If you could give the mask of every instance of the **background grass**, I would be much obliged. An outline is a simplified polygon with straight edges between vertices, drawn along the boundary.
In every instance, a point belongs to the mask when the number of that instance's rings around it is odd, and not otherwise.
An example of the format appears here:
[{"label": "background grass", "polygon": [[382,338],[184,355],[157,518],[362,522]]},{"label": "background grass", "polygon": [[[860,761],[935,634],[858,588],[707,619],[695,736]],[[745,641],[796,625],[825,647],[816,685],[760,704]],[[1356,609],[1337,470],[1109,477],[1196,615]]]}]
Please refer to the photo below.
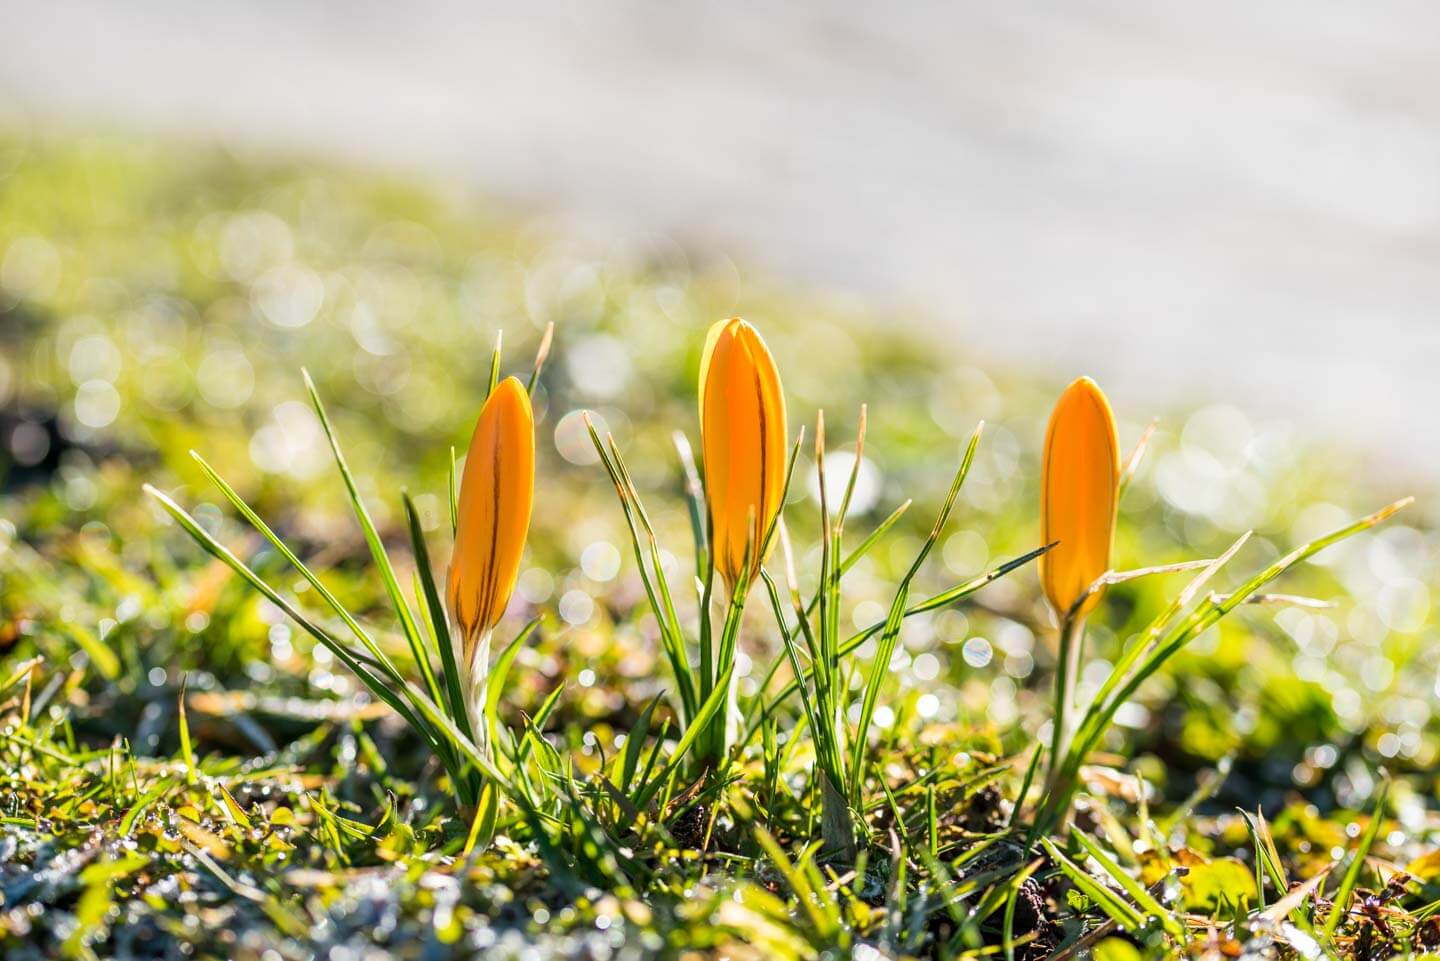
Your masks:
[{"label": "background grass", "polygon": [[[756,760],[707,850],[685,845],[561,877],[534,847],[505,837],[481,857],[452,862],[464,839],[417,741],[357,693],[357,684],[139,495],[145,481],[178,494],[226,544],[287,585],[279,559],[237,523],[187,454],[198,448],[323,575],[338,596],[403,647],[305,401],[299,368],[311,370],[392,553],[410,564],[398,491],[408,488],[433,532],[442,529],[450,446],[463,449],[483,395],[497,329],[515,370],[525,366],[546,323],[557,323],[556,348],[536,396],[539,463],[534,529],[508,631],[541,612],[550,620],[513,669],[501,714],[516,724],[563,684],[546,736],[589,774],[669,681],[608,484],[577,412],[591,408],[615,435],[669,549],[688,565],[689,529],[670,432],[695,432],[694,382],[703,333],[713,319],[739,313],[763,329],[783,373],[795,430],[823,406],[831,439],[852,434],[860,403],[870,404],[866,459],[850,530],[876,523],[908,496],[917,502],[893,534],[847,578],[845,620],[868,626],[925,535],[975,421],[989,424],[953,521],[915,588],[934,591],[1036,545],[1040,438],[1057,386],[908,332],[907,318],[869,313],[822,293],[782,290],[663,238],[622,245],[505,216],[469,192],[296,162],[255,161],[207,148],[12,134],[0,147],[0,681],[38,655],[44,662],[7,690],[0,730],[0,942],[9,957],[305,957],[334,945],[429,958],[535,945],[559,957],[637,957],[691,951],[780,958],[867,944],[897,955],[971,950],[938,882],[974,869],[975,838],[1004,824],[1024,763],[1047,718],[1055,637],[1031,569],[987,587],[972,603],[908,622],[881,702],[879,760],[897,807],[872,814],[883,834],[897,815],[923,826],[898,897],[893,870],[842,882],[821,923],[796,909],[796,884],[754,838],[758,824],[796,859],[818,816],[802,744],[772,779]],[[1419,507],[1288,576],[1278,589],[1335,600],[1333,608],[1248,609],[1201,639],[1146,688],[1106,744],[1115,772],[1092,779],[1087,825],[1121,848],[1154,834],[1172,853],[1129,845],[1124,857],[1145,877],[1232,856],[1253,880],[1252,839],[1237,808],[1265,811],[1292,881],[1311,877],[1358,836],[1382,767],[1396,776],[1376,852],[1402,866],[1429,851],[1437,751],[1431,591],[1438,580],[1434,514],[1423,498]],[[1114,561],[1129,568],[1211,556],[1253,527],[1239,570],[1255,569],[1304,539],[1406,493],[1338,450],[1313,449],[1218,398],[1198,411],[1117,410],[1125,446],[1159,413],[1154,445],[1122,506]],[[1169,600],[1184,576],[1119,584],[1091,622],[1090,656],[1107,660]],[[778,652],[764,603],[753,602],[742,641],[752,683]],[[1052,885],[1038,889],[1038,912],[1072,934],[1101,914]],[[1395,943],[1421,943],[1426,891],[1410,893]],[[1220,912],[1223,899],[1192,874],[1186,909]],[[813,465],[802,456],[792,497],[813,516]],[[176,762],[199,757],[201,779]]]}]

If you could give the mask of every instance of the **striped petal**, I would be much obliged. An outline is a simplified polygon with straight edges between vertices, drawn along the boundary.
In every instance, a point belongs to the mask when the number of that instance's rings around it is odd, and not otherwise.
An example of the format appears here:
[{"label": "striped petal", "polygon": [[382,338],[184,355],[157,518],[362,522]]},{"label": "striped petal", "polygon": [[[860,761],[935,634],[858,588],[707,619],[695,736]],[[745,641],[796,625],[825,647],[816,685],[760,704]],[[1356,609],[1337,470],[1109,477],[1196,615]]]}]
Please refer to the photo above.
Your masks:
[{"label": "striped petal", "polygon": [[510,376],[498,385],[484,404],[469,446],[458,496],[458,518],[455,545],[447,582],[447,599],[452,616],[462,632],[466,657],[474,652],[476,641],[495,627],[503,614],[513,590],[525,544],[533,505],[535,449],[533,417],[528,393],[518,379]]},{"label": "striped petal", "polygon": [[[1044,592],[1058,615],[1063,617],[1095,580],[1108,570],[1116,515],[1120,466],[1117,435],[1113,414],[1105,396],[1093,379],[1082,377],[1070,384],[1062,394],[1050,418],[1045,441],[1042,474],[1042,535],[1045,543],[1060,542],[1039,561]],[[1083,604],[1078,616],[1086,615],[1100,602],[1098,591]]]},{"label": "striped petal", "polygon": [[[753,578],[763,560],[760,554],[763,539],[781,506],[787,458],[786,410],[782,387],[774,360],[755,327],[736,317],[713,325],[708,335],[700,373],[700,408],[702,449],[714,564],[731,589],[746,573]],[[751,555],[747,571],[747,549]]]}]

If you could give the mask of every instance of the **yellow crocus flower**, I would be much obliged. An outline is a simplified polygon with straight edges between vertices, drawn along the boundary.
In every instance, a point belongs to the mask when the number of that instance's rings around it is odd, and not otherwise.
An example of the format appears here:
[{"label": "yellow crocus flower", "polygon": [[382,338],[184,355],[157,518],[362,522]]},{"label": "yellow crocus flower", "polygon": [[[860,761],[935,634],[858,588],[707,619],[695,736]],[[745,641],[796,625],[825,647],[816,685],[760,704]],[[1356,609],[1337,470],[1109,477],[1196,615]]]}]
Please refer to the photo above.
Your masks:
[{"label": "yellow crocus flower", "polygon": [[[1063,620],[1090,585],[1108,570],[1117,507],[1120,467],[1117,433],[1111,407],[1098,385],[1088,377],[1080,377],[1064,390],[1051,415],[1046,434],[1042,471],[1042,538],[1045,543],[1058,541],[1058,545],[1039,559],[1043,589],[1058,616]],[[1102,593],[1098,591],[1086,599],[1074,616],[1083,617],[1096,607]]]},{"label": "yellow crocus flower", "polygon": [[[519,380],[510,376],[497,385],[483,407],[469,445],[458,496],[458,512],[455,545],[447,580],[447,603],[459,636],[455,638],[462,671],[474,671],[476,650],[483,645],[488,648],[489,635],[505,611],[517,577],[532,512],[535,462],[534,422],[529,395]],[[487,665],[478,665],[482,675]]]},{"label": "yellow crocus flower", "polygon": [[731,590],[743,579],[753,578],[761,563],[765,537],[782,504],[787,464],[787,432],[785,399],[775,362],[758,331],[743,319],[734,318],[716,323],[708,333],[700,369],[699,394],[702,450],[712,553],[716,570]]}]

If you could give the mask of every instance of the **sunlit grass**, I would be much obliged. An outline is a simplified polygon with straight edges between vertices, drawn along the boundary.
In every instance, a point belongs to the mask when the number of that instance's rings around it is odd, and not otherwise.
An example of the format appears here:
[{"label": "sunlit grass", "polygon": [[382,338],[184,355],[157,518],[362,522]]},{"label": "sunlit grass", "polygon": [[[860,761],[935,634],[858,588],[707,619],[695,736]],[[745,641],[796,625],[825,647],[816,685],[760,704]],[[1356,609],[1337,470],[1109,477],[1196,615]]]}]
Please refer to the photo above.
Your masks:
[{"label": "sunlit grass", "polygon": [[[1424,509],[1351,518],[1402,493],[1391,478],[1306,449],[1220,400],[1145,428],[1151,413],[1116,409],[1101,508],[1066,505],[1108,538],[1060,593],[1029,568],[1065,560],[1044,515],[1045,419],[1056,389],[813,299],[785,297],[666,250],[639,264],[498,223],[454,196],[306,167],[260,168],[224,157],[31,140],[0,183],[0,472],[0,947],[8,958],[146,956],[138,944],[175,943],[194,957],[284,957],[422,945],[437,956],[658,956],[1125,957],[1176,954],[1374,958],[1427,947],[1440,894],[1431,818],[1435,748],[1428,594],[1438,553]],[[444,567],[463,514],[461,452],[507,364],[486,346],[503,327],[518,355],[544,354],[556,321],[555,357],[505,389],[534,405],[535,503],[524,551],[477,552],[472,569],[516,590],[459,619]],[[741,308],[763,329],[788,429],[831,411],[830,437],[786,429],[759,471],[755,428],[706,406],[706,325]],[[715,464],[729,459],[772,492],[774,513],[708,497]],[[470,621],[476,644],[452,644],[455,622]],[[716,572],[715,515],[729,538]]]}]

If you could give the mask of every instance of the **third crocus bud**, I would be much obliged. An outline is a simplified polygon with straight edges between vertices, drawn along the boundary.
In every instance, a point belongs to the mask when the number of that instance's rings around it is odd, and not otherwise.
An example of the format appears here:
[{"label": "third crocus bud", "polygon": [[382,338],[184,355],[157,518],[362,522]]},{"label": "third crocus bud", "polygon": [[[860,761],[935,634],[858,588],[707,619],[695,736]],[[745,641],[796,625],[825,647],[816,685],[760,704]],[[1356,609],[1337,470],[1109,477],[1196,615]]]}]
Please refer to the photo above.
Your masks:
[{"label": "third crocus bud", "polygon": [[484,404],[469,446],[459,491],[455,546],[447,581],[447,601],[455,627],[456,658],[467,683],[467,703],[473,728],[482,707],[490,635],[505,611],[516,580],[530,522],[533,498],[535,453],[533,417],[528,392],[516,378],[502,380]]},{"label": "third crocus bud", "polygon": [[716,323],[709,332],[701,364],[699,390],[702,451],[714,566],[731,591],[740,583],[750,583],[762,562],[765,539],[780,508],[784,492],[787,457],[786,407],[776,364],[758,331],[743,319],[735,318]]},{"label": "third crocus bud", "polygon": [[[1086,376],[1072,382],[1062,394],[1051,415],[1045,439],[1042,472],[1042,536],[1045,543],[1059,543],[1040,559],[1042,584],[1047,597],[1058,617],[1064,620],[1088,588],[1108,570],[1116,514],[1120,469],[1117,433],[1109,403],[1097,384]],[[1083,617],[1099,602],[1100,590],[1086,598],[1074,616]]]}]

